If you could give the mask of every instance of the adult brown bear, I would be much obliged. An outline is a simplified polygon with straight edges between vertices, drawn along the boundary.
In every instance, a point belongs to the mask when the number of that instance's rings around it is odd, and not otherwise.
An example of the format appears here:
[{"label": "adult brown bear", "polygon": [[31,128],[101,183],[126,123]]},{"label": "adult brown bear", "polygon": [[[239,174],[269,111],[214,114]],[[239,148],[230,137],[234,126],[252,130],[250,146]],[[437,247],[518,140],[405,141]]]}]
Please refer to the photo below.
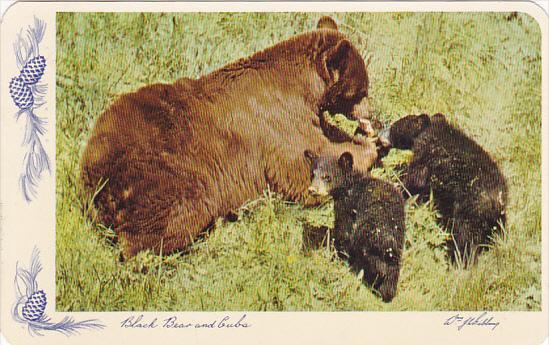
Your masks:
[{"label": "adult brown bear", "polygon": [[[82,158],[82,178],[85,189],[92,194],[104,180],[105,185],[94,200],[101,222],[116,230],[126,259],[146,249],[164,253],[185,249],[201,231],[217,218],[227,214],[248,200],[259,197],[266,186],[292,200],[304,200],[310,181],[309,165],[303,155],[304,150],[309,149],[317,153],[333,143],[324,135],[319,119],[322,112],[342,113],[353,119],[362,110],[368,93],[368,78],[365,64],[357,50],[335,27],[333,20],[323,17],[318,30],[293,37],[244,59],[239,60],[196,80],[185,78],[171,84],[154,84],[122,96],[99,117]],[[377,156],[374,145],[365,145],[364,150],[371,150],[371,164]]]}]

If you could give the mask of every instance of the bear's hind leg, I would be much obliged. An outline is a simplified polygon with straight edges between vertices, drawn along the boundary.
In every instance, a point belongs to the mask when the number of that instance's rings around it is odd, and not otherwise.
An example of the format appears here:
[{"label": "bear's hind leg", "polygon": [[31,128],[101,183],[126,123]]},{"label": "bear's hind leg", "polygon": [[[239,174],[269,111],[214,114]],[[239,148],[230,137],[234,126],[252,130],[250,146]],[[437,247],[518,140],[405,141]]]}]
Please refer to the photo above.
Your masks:
[{"label": "bear's hind leg", "polygon": [[[156,254],[168,255],[178,251],[185,251],[207,227],[211,225],[214,218],[210,214],[205,206],[199,201],[194,200],[192,203],[188,201],[179,202],[171,208],[169,212],[161,222],[162,226],[155,228],[134,227],[143,231],[133,231],[131,226],[127,227],[127,231],[122,230],[119,234],[122,251],[124,259],[128,259],[134,256],[141,251],[147,250],[151,250]],[[153,219],[155,215],[148,215]]]},{"label": "bear's hind leg", "polygon": [[479,222],[470,219],[457,217],[450,220],[448,225],[451,230],[451,238],[447,241],[448,253],[453,264],[460,264],[464,269],[476,263],[479,255],[482,251],[486,250],[486,242],[483,237],[484,229],[477,223]]},{"label": "bear's hind leg", "polygon": [[[405,188],[410,195],[419,195],[421,200],[425,199],[429,194],[429,179],[430,175],[429,170],[427,166],[410,165],[406,171],[403,180],[403,184]],[[407,193],[404,193],[406,197]]]}]

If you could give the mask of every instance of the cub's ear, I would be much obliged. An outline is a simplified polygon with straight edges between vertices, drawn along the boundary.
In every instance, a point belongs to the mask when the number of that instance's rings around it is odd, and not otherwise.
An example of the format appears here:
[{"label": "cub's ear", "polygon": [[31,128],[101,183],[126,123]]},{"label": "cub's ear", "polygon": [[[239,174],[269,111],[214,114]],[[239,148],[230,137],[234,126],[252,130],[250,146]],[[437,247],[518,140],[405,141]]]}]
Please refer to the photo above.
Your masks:
[{"label": "cub's ear", "polygon": [[428,128],[431,124],[431,118],[426,114],[422,114],[418,116],[421,123],[421,127],[423,131],[425,129]]},{"label": "cub's ear", "polygon": [[311,150],[308,149],[304,151],[304,155],[309,164],[311,164],[311,165],[317,160],[319,156]]},{"label": "cub's ear", "polygon": [[320,18],[317,24],[317,29],[327,29],[338,30],[338,27],[334,19],[328,16],[324,16]]},{"label": "cub's ear", "polygon": [[345,152],[339,157],[338,161],[338,165],[343,171],[348,172],[352,170],[353,166],[353,157],[351,153],[349,152]]},{"label": "cub's ear", "polygon": [[445,115],[440,113],[436,113],[438,114],[433,115],[431,119],[431,121],[443,122],[447,122]]}]

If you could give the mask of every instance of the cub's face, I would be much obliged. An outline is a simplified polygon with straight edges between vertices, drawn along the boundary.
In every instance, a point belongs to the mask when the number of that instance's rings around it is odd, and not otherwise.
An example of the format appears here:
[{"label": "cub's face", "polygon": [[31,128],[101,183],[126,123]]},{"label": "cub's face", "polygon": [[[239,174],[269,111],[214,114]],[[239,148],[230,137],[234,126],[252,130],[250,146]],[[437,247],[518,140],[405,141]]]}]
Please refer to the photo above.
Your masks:
[{"label": "cub's face", "polygon": [[311,165],[311,184],[307,190],[314,195],[321,196],[328,196],[333,190],[333,189],[340,185],[347,176],[351,173],[353,164],[353,157],[349,152],[345,152],[339,157],[327,154],[319,156],[306,149],[305,156]]},{"label": "cub's face", "polygon": [[381,132],[380,135],[380,140],[383,147],[391,147],[401,149],[411,149],[414,141],[422,132],[430,126],[430,119],[428,115],[423,114],[421,115],[410,115],[400,119],[392,124],[390,128]]}]

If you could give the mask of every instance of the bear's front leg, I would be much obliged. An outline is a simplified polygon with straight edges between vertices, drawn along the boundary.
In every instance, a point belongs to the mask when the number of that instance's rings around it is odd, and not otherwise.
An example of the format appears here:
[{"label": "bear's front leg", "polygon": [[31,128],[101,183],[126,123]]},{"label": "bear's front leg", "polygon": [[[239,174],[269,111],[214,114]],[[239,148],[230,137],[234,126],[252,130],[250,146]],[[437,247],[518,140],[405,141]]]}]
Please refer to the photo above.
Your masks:
[{"label": "bear's front leg", "polygon": [[358,145],[368,145],[377,141],[376,132],[372,123],[369,119],[359,119],[359,123],[355,133],[351,135],[335,125],[326,120],[326,115],[321,115],[314,123],[320,127],[325,137],[334,143],[351,142]]},{"label": "bear's front leg", "polygon": [[410,195],[419,195],[421,198],[428,197],[430,190],[430,186],[429,182],[431,173],[427,165],[419,161],[412,161],[404,173],[403,182],[404,187]]},{"label": "bear's front leg", "polygon": [[349,142],[353,140],[353,136],[350,135],[338,127],[327,120],[327,113],[323,113],[319,115],[318,120],[319,125],[325,137],[329,139],[332,142],[338,143],[345,142]]}]

